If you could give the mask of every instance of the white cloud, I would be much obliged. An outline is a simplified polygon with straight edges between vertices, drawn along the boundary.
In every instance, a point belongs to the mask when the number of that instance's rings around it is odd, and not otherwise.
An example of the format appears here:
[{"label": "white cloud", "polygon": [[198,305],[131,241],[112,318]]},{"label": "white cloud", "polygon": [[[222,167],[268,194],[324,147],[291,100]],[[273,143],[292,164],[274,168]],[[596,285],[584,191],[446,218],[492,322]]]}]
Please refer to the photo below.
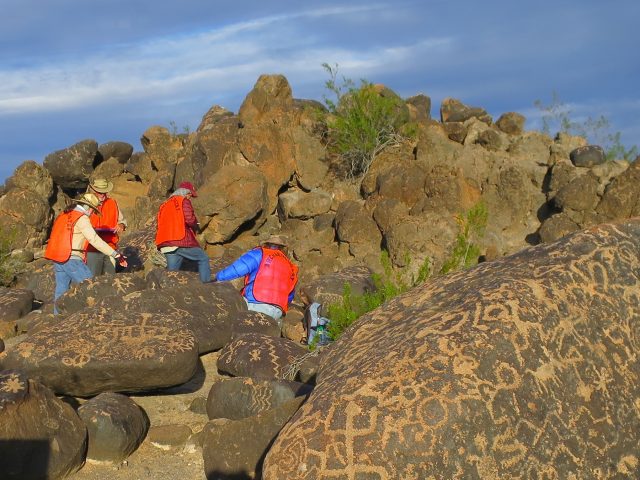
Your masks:
[{"label": "white cloud", "polygon": [[[191,35],[184,35],[167,38],[157,38],[137,44],[116,45],[113,49],[90,54],[78,59],[56,59],[56,63],[49,63],[12,71],[0,71],[4,80],[0,86],[0,115],[55,111],[124,101],[184,94],[195,89],[222,94],[237,90],[238,78],[255,80],[260,73],[284,73],[301,81],[316,79],[321,70],[320,63],[326,60],[339,62],[342,72],[359,71],[358,77],[424,57],[427,50],[446,49],[451,42],[449,38],[424,39],[412,44],[362,50],[344,48],[318,48],[296,49],[297,23],[301,18],[351,15],[382,8],[375,5],[368,7],[335,7],[261,18]],[[275,22],[288,28],[279,28],[275,36],[271,27]],[[282,32],[288,32],[291,38],[282,38]]]}]

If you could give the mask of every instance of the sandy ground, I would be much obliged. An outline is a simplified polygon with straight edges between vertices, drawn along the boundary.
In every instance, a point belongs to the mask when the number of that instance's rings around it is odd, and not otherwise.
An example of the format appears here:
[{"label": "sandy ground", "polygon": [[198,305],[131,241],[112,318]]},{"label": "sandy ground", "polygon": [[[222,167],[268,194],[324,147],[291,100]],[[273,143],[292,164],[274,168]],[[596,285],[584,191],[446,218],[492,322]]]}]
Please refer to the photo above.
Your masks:
[{"label": "sandy ground", "polygon": [[[100,465],[87,462],[83,468],[67,478],[74,480],[136,480],[147,479],[172,480],[176,479],[195,480],[206,480],[201,449],[195,437],[183,444],[170,447],[160,448],[151,443],[151,431],[140,447],[126,461],[119,465]],[[217,372],[216,363],[219,352],[200,356],[202,367],[192,381],[180,387],[163,391],[162,395],[130,396],[145,411],[150,419],[151,430],[154,427],[170,425],[188,425],[195,434],[201,431],[208,419],[206,413],[196,413],[189,408],[194,400],[201,402],[206,399],[212,384],[221,377]]]}]

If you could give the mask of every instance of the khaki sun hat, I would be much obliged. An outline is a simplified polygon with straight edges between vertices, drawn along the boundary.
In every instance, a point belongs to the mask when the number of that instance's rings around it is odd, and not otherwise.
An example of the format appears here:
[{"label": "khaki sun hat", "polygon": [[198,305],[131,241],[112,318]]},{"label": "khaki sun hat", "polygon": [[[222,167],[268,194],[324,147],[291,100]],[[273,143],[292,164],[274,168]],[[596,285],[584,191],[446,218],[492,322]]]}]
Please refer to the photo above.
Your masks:
[{"label": "khaki sun hat", "polygon": [[113,183],[103,178],[97,178],[90,181],[90,188],[94,190],[99,193],[106,193],[110,192],[113,188]]},{"label": "khaki sun hat", "polygon": [[85,193],[79,197],[74,200],[75,203],[89,206],[97,212],[99,212],[98,208],[100,204],[99,199],[92,193]]},{"label": "khaki sun hat", "polygon": [[285,247],[289,246],[288,245],[288,240],[285,236],[277,235],[272,235],[264,241],[263,240],[262,245],[268,244],[277,245]]}]

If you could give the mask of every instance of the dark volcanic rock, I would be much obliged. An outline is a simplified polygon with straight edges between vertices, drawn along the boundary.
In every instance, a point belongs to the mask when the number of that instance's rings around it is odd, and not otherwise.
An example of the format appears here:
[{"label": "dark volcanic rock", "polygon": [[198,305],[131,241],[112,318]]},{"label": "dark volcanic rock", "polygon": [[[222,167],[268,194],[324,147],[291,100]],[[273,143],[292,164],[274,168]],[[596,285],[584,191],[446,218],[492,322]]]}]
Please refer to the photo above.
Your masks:
[{"label": "dark volcanic rock", "polygon": [[88,307],[93,307],[103,298],[110,296],[115,296],[120,298],[130,293],[147,288],[147,283],[145,279],[133,273],[120,273],[115,275],[104,275],[86,280],[78,284],[74,285],[66,292],[56,302],[59,312],[63,314],[68,314],[76,312]]},{"label": "dark volcanic rock", "polygon": [[542,474],[549,478],[637,478],[640,471],[638,462],[640,377],[640,356],[636,355],[640,329],[640,219],[614,225],[603,225],[478,266],[470,270],[438,277],[397,297],[357,321],[330,347],[333,351],[323,361],[314,392],[279,434],[264,460],[264,480],[335,478],[537,478]]},{"label": "dark volcanic rock", "polygon": [[583,147],[579,147],[570,152],[570,159],[576,167],[590,167],[604,163],[606,159],[604,151],[601,146],[592,145],[588,145]]},{"label": "dark volcanic rock", "polygon": [[125,459],[138,448],[144,439],[149,427],[149,420],[145,413],[135,402],[125,395],[111,392],[105,392],[91,399],[82,405],[78,410],[78,414],[86,426],[88,433],[88,445],[87,458],[95,461],[104,462],[118,463]]},{"label": "dark volcanic rock", "polygon": [[[195,336],[200,354],[223,348],[231,339],[233,326],[238,315],[246,311],[246,303],[231,284],[225,283],[203,284],[197,279],[193,282],[160,289],[145,290],[134,292],[123,297],[117,296],[106,297],[98,305],[101,310],[108,311],[116,309],[136,315],[145,314],[161,315],[179,320],[185,323]],[[183,277],[184,272],[168,272],[178,273]]]},{"label": "dark volcanic rock", "polygon": [[283,379],[288,367],[307,352],[306,348],[288,339],[255,333],[248,333],[235,339],[222,350],[217,362],[218,370],[234,376],[249,377],[257,379]]},{"label": "dark volcanic rock", "polygon": [[255,416],[236,421],[230,420],[212,420],[203,428],[203,455],[205,467],[205,473],[208,479],[228,479],[261,478],[261,471],[265,453],[281,429],[301,405],[306,397],[302,396],[288,401],[275,408],[261,413]]},{"label": "dark volcanic rock", "polygon": [[232,324],[232,339],[247,333],[259,333],[271,336],[279,337],[281,333],[280,328],[277,321],[268,315],[258,312],[248,310],[237,313]]},{"label": "dark volcanic rock", "polygon": [[34,295],[32,291],[25,289],[13,289],[0,287],[0,337],[6,337],[10,333],[15,332],[15,321],[31,311],[33,303]]},{"label": "dark volcanic rock", "polygon": [[98,149],[98,143],[94,140],[89,139],[77,143],[65,149],[48,154],[45,158],[43,163],[44,167],[48,170],[55,183],[63,188],[72,189],[78,189],[85,188],[89,182],[89,177],[94,168]]},{"label": "dark volcanic rock", "polygon": [[56,479],[64,477],[80,468],[84,462],[84,456],[86,448],[86,428],[71,406],[58,399],[48,388],[18,372],[5,370],[0,372],[0,453],[1,465],[0,478],[21,480],[36,479]]},{"label": "dark volcanic rock", "polygon": [[107,391],[142,391],[177,385],[187,381],[195,374],[198,358],[198,347],[193,332],[179,319],[167,315],[131,312],[117,310],[103,311],[95,309],[78,312],[40,329],[6,352],[3,367],[19,369],[53,389],[56,393],[82,397],[95,395]]},{"label": "dark volcanic rock", "polygon": [[300,395],[307,395],[313,389],[309,385],[285,380],[256,380],[249,378],[236,377],[222,380],[213,384],[208,394],[206,408],[209,419],[224,418],[235,420],[249,417],[273,408]]}]

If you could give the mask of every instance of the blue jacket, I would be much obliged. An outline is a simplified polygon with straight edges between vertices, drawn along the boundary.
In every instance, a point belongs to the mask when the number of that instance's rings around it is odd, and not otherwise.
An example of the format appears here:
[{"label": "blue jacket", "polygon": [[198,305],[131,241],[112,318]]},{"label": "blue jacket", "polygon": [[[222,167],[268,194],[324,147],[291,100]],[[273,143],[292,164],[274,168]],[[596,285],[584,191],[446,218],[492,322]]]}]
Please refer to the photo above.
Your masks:
[{"label": "blue jacket", "polygon": [[[244,295],[248,302],[253,303],[261,303],[253,296],[253,286],[255,278],[262,260],[262,248],[255,248],[243,254],[229,266],[219,271],[216,275],[216,281],[227,281],[242,277],[249,276],[248,282],[246,284],[244,290]],[[295,289],[289,295],[288,302],[290,303],[294,300]]]}]

